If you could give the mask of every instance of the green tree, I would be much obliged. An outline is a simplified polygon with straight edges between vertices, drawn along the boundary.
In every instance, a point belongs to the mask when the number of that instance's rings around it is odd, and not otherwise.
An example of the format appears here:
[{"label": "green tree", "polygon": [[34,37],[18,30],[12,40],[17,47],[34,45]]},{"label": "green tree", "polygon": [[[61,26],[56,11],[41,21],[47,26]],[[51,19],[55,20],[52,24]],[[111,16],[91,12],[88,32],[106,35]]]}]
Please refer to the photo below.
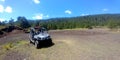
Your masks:
[{"label": "green tree", "polygon": [[17,18],[18,26],[19,26],[23,28],[29,28],[30,26],[29,22],[28,21],[25,17],[19,17]]},{"label": "green tree", "polygon": [[39,22],[38,20],[35,24],[35,26],[39,26]]},{"label": "green tree", "polygon": [[108,28],[112,29],[117,27],[117,22],[114,20],[110,20],[108,23]]},{"label": "green tree", "polygon": [[9,25],[14,26],[14,19],[11,18],[9,21]]}]

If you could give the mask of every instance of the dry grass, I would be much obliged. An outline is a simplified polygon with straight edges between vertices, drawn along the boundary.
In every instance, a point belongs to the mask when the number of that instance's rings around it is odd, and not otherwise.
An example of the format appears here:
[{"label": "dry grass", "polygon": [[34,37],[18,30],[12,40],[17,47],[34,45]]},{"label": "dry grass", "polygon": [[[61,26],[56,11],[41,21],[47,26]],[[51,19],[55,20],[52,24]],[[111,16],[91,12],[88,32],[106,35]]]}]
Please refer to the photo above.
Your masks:
[{"label": "dry grass", "polygon": [[3,44],[3,49],[8,50],[9,50],[14,47],[13,44],[14,43],[8,43],[4,45]]},{"label": "dry grass", "polygon": [[0,53],[3,53],[4,50],[4,53],[10,50],[13,50],[20,47],[21,46],[26,45],[24,44],[28,44],[28,42],[27,41],[19,40],[21,41],[14,42],[10,43],[12,42],[8,43],[5,44],[0,46],[1,50],[0,49]]}]

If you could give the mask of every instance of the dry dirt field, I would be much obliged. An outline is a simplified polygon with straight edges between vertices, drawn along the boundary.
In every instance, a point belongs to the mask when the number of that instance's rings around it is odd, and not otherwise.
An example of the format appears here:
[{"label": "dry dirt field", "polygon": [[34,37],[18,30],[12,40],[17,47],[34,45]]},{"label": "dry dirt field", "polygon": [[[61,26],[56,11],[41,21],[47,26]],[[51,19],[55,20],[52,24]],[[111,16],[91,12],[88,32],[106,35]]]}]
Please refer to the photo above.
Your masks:
[{"label": "dry dirt field", "polygon": [[112,32],[107,30],[101,29],[100,30],[96,29],[91,29],[93,30],[56,30],[49,31],[50,34],[54,43],[54,45],[53,46],[39,49],[36,49],[33,44],[30,44],[28,40],[28,34],[21,33],[17,34],[13,34],[0,38],[0,60],[120,60],[120,33],[118,32]]}]

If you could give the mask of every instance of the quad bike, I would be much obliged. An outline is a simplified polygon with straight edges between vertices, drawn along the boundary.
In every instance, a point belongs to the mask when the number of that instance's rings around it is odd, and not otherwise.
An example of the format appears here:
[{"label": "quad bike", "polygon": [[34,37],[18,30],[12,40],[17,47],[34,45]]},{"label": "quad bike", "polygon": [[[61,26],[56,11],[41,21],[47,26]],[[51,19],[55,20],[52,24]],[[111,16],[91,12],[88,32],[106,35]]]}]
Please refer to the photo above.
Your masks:
[{"label": "quad bike", "polygon": [[48,35],[48,31],[44,28],[39,28],[37,32],[34,28],[31,28],[30,30],[29,39],[30,43],[33,43],[37,49],[43,46],[47,46],[52,44],[52,40],[49,34]]}]

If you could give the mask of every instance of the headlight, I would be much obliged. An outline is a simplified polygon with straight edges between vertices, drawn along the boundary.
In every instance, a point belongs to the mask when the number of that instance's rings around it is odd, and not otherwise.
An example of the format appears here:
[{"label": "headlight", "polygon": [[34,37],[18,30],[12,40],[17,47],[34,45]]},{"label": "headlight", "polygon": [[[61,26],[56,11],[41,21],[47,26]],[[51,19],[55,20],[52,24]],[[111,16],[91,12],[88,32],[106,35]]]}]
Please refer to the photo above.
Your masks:
[{"label": "headlight", "polygon": [[49,39],[51,37],[49,36],[46,38]]},{"label": "headlight", "polygon": [[50,38],[50,36],[47,37]]}]

